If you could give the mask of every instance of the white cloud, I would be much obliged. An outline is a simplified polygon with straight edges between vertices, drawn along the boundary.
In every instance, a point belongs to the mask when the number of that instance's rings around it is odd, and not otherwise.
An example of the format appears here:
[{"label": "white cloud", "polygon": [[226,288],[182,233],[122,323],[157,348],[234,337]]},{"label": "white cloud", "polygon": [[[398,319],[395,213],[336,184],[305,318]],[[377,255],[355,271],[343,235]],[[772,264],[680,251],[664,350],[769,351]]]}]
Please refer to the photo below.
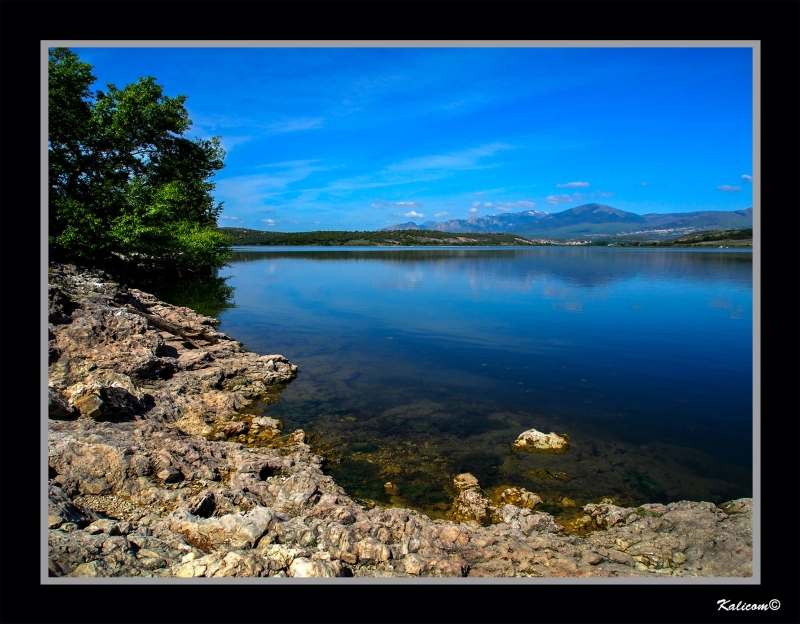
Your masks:
[{"label": "white cloud", "polygon": [[421,218],[426,216],[422,213],[419,213],[415,211],[408,211],[410,212],[402,213],[395,213],[394,217],[395,216],[400,216],[406,217]]},{"label": "white cloud", "polygon": [[327,167],[321,167],[314,164],[322,161],[319,159],[304,159],[300,160],[284,161],[276,163],[269,163],[258,166],[258,168],[272,168],[296,170],[297,169],[308,170],[308,172],[319,171],[323,171],[327,170]]},{"label": "white cloud", "polygon": [[263,173],[226,178],[216,181],[217,188],[215,194],[216,199],[226,202],[226,206],[248,209],[262,205],[271,197],[286,189],[290,185],[305,179],[314,172],[327,170],[326,168],[315,165],[316,161],[306,160],[304,161],[292,161],[262,165],[258,168],[267,168],[274,171]]},{"label": "white cloud", "polygon": [[299,225],[299,222],[295,220],[276,220],[269,218],[260,221],[271,227],[281,224],[288,224]]},{"label": "white cloud", "polygon": [[523,200],[515,202],[497,202],[496,207],[506,209],[531,209],[535,207],[535,203],[531,201]]},{"label": "white cloud", "polygon": [[234,147],[249,141],[254,138],[251,136],[235,136],[221,135],[221,145],[225,152],[229,154]]},{"label": "white cloud", "polygon": [[233,216],[221,215],[218,218],[221,220],[234,222],[235,223],[245,223],[245,221],[238,217]]},{"label": "white cloud", "polygon": [[375,203],[370,204],[372,208],[380,209],[381,208],[395,208],[393,209],[402,208],[421,208],[422,204],[412,201],[389,202],[382,200],[380,200]]},{"label": "white cloud", "polygon": [[442,104],[441,107],[443,109],[453,109],[457,107],[470,102],[471,101],[467,99],[463,99],[458,101],[446,104]]},{"label": "white cloud", "polygon": [[473,148],[449,153],[407,159],[386,168],[387,172],[401,172],[427,170],[465,170],[479,168],[478,161],[482,158],[493,156],[496,152],[508,149],[512,146],[501,143],[494,143]]},{"label": "white cloud", "polygon": [[726,192],[739,192],[743,189],[740,186],[722,185],[715,189],[721,191]]},{"label": "white cloud", "polygon": [[271,132],[278,133],[284,133],[302,130],[314,129],[322,126],[323,118],[296,118],[272,123],[267,125],[266,129]]},{"label": "white cloud", "polygon": [[365,175],[363,176],[358,176],[336,180],[322,187],[307,190],[322,192],[333,192],[350,191],[389,186],[393,186],[402,182],[390,181],[373,181],[370,176]]},{"label": "white cloud", "polygon": [[752,184],[752,179],[753,181],[752,175],[744,174],[741,177],[742,182]]},{"label": "white cloud", "polygon": [[[256,130],[270,134],[285,133],[322,127],[325,120],[321,117],[309,117],[285,118],[269,122],[251,117],[239,115],[204,116],[199,114],[192,114],[193,123],[192,130],[195,135],[204,136],[214,134],[222,134],[222,143],[226,150],[226,135],[227,129],[234,128],[239,130],[244,129],[249,132]],[[257,137],[249,136],[229,136],[227,140],[233,145]]]},{"label": "white cloud", "polygon": [[456,171],[475,170],[497,167],[497,163],[481,165],[480,160],[494,155],[496,152],[513,148],[503,143],[493,143],[474,148],[443,154],[411,158],[391,165],[373,175],[365,175],[337,180],[317,189],[306,189],[322,192],[332,192],[349,191],[407,184],[414,182],[425,182],[444,178]]},{"label": "white cloud", "polygon": [[439,212],[434,215],[434,217],[440,217],[447,216],[450,214],[447,212]]},{"label": "white cloud", "polygon": [[614,193],[612,192],[603,192],[599,190],[593,192],[594,195],[595,193],[598,197],[607,198],[613,197]]},{"label": "white cloud", "polygon": [[645,182],[641,182],[639,185],[639,186],[646,187],[647,185],[647,183]]},{"label": "white cloud", "polygon": [[479,207],[481,204],[481,202],[477,201],[471,203],[471,206],[475,208]]},{"label": "white cloud", "polygon": [[486,208],[492,207],[493,204],[490,202],[484,202],[484,207],[488,207]]},{"label": "white cloud", "polygon": [[475,214],[479,213],[479,209],[476,207],[474,207],[470,209],[469,212]]},{"label": "white cloud", "polygon": [[587,182],[569,182],[567,183],[560,183],[556,185],[556,188],[587,188],[591,185]]},{"label": "white cloud", "polygon": [[558,205],[561,203],[572,202],[576,200],[570,195],[563,194],[558,196],[554,195],[551,195],[546,198],[547,202],[552,205]]}]

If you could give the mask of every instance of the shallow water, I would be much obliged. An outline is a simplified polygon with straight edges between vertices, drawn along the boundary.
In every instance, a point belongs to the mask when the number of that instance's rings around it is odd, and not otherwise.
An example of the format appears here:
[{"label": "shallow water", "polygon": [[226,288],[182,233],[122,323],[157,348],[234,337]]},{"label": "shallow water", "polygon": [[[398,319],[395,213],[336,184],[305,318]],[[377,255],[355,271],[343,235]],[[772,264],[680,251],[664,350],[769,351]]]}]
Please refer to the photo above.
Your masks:
[{"label": "shallow water", "polygon": [[[501,485],[522,486],[543,496],[546,510],[559,516],[605,496],[625,505],[686,499],[720,501],[752,494],[752,253],[748,251],[574,248],[350,249],[237,248],[232,265],[219,273],[234,287],[235,307],[220,313],[221,329],[257,353],[280,353],[299,366],[300,375],[266,411],[284,422],[286,429],[303,428],[329,459],[328,470],[351,495],[383,505],[408,506],[440,518],[453,500],[452,476],[471,471],[488,492]],[[569,434],[570,451],[559,455],[512,452],[510,444],[528,428]]]}]

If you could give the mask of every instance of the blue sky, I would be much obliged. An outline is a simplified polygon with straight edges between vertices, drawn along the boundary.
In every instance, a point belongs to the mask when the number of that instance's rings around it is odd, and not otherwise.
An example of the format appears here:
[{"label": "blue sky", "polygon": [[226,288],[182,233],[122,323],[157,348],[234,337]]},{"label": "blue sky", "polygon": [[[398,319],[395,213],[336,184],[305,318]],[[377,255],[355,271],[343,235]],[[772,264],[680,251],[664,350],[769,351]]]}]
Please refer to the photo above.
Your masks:
[{"label": "blue sky", "polygon": [[94,67],[97,90],[112,82],[119,88],[144,76],[154,76],[167,96],[186,95],[193,136],[220,136],[227,153],[224,169],[216,174],[216,199],[225,203],[219,225],[278,231],[373,230],[398,222],[456,219],[533,209],[554,213],[593,201],[636,213],[743,209],[753,205],[752,51],[748,48],[86,48],[70,48]]}]

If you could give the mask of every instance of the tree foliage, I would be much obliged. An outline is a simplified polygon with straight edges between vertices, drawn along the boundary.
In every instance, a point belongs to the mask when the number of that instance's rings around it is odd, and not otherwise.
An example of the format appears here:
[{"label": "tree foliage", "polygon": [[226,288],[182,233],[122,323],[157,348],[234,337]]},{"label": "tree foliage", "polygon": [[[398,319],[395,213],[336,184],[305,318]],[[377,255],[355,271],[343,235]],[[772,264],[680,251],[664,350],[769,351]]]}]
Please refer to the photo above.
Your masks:
[{"label": "tree foliage", "polygon": [[186,96],[167,97],[153,77],[145,77],[121,89],[110,83],[105,91],[90,91],[95,79],[91,66],[66,47],[49,50],[49,245],[53,259],[99,263],[121,258],[140,263],[190,269],[221,267],[229,257],[229,240],[216,229],[216,220],[223,207],[210,196],[215,184],[209,180],[222,167],[225,154],[218,137],[191,139],[185,136],[192,124],[185,106]]}]

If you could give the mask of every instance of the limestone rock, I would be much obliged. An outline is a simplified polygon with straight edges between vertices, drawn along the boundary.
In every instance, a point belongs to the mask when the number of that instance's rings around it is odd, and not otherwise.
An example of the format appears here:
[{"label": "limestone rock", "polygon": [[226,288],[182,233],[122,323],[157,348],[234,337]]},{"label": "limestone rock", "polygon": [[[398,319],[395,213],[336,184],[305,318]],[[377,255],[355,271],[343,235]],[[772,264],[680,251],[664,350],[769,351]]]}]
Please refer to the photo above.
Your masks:
[{"label": "limestone rock", "polygon": [[479,483],[476,477],[470,473],[464,473],[456,476],[453,483],[456,491],[460,493],[469,490],[474,490],[479,489]]},{"label": "limestone rock", "polygon": [[535,532],[540,533],[557,533],[564,528],[557,523],[551,515],[543,513],[535,513],[527,516],[522,516],[519,520],[522,532],[527,535]]},{"label": "limestone rock", "polygon": [[584,507],[584,511],[594,520],[595,524],[599,527],[609,528],[620,523],[629,523],[644,515],[658,515],[643,508],[639,508],[639,514],[635,508],[623,508],[607,502],[597,504],[589,504]]},{"label": "limestone rock", "polygon": [[458,496],[451,512],[451,517],[455,522],[476,521],[481,524],[489,522],[492,514],[491,506],[489,500],[477,490],[472,489],[462,491]]},{"label": "limestone rock", "polygon": [[541,505],[543,501],[538,495],[523,488],[519,487],[510,487],[504,489],[500,492],[498,497],[500,504],[510,504],[521,508],[534,509],[537,505]]},{"label": "limestone rock", "polygon": [[111,536],[120,535],[126,535],[132,531],[132,526],[129,522],[121,523],[113,520],[100,518],[96,520],[89,525],[83,530],[90,534],[95,535],[101,533],[105,533]]},{"label": "limestone rock", "polygon": [[298,429],[289,436],[288,443],[293,444],[305,444],[307,440],[305,433],[302,429]]},{"label": "limestone rock", "polygon": [[194,350],[182,353],[177,359],[177,364],[181,369],[190,371],[208,367],[213,360],[213,358],[206,350]]},{"label": "limestone rock", "polygon": [[282,485],[275,499],[274,508],[278,511],[298,511],[311,506],[319,499],[319,491],[318,482],[307,472],[303,472],[292,475]]},{"label": "limestone rock", "polygon": [[100,395],[99,391],[88,391],[81,394],[73,400],[73,407],[79,411],[81,415],[84,415],[96,420],[102,417],[105,405],[104,401]]},{"label": "limestone rock", "polygon": [[64,394],[68,397],[71,404],[82,414],[94,419],[130,417],[143,407],[144,395],[136,387],[129,375],[106,371],[91,372],[80,382],[65,389]]},{"label": "limestone rock", "polygon": [[518,437],[512,444],[513,448],[525,450],[562,450],[567,448],[568,444],[567,439],[553,432],[546,434],[535,429],[531,429],[521,433]]},{"label": "limestone rock", "polygon": [[174,483],[179,481],[183,479],[183,476],[180,471],[171,466],[168,466],[162,470],[155,475],[165,483]]},{"label": "limestone rock", "polygon": [[48,284],[48,321],[51,323],[58,323],[63,322],[66,317],[66,309],[70,302],[69,296],[54,284]]},{"label": "limestone rock", "polygon": [[69,404],[68,400],[59,392],[50,387],[48,390],[48,414],[50,418],[63,419],[71,419],[76,418],[80,415],[79,411]]},{"label": "limestone rock", "polygon": [[341,569],[341,565],[337,563],[318,559],[316,560],[304,557],[294,558],[288,570],[289,577],[310,578],[315,578],[336,577],[340,576]]},{"label": "limestone rock", "polygon": [[252,424],[267,429],[271,429],[280,431],[284,428],[282,424],[279,420],[269,417],[263,416],[261,417],[257,417],[252,419]]},{"label": "limestone rock", "polygon": [[52,529],[60,527],[66,523],[73,523],[78,527],[83,527],[88,525],[99,518],[92,510],[73,502],[63,489],[51,483],[48,487],[48,528]]},{"label": "limestone rock", "polygon": [[257,507],[249,512],[225,515],[220,518],[200,518],[183,509],[177,510],[171,514],[167,521],[170,530],[184,535],[188,541],[202,550],[210,551],[222,545],[229,545],[236,549],[252,548],[264,534],[274,520],[274,513],[263,507]]}]

